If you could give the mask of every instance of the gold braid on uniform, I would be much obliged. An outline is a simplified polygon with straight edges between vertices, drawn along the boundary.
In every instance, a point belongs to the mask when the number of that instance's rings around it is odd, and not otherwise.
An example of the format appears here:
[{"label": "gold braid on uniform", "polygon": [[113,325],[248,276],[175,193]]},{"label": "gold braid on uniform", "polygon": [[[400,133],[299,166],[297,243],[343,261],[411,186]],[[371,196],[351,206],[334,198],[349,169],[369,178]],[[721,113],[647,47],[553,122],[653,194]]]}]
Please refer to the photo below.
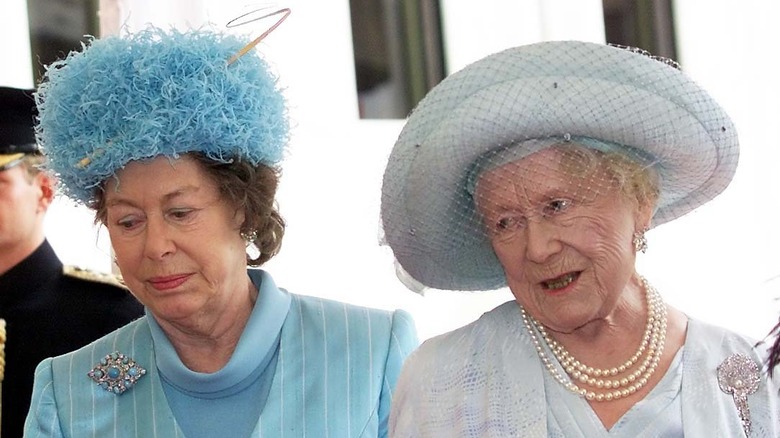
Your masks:
[{"label": "gold braid on uniform", "polygon": [[91,270],[69,265],[65,265],[63,268],[63,274],[67,276],[73,277],[88,281],[108,284],[122,288],[127,289],[127,287],[122,278],[118,275]]}]

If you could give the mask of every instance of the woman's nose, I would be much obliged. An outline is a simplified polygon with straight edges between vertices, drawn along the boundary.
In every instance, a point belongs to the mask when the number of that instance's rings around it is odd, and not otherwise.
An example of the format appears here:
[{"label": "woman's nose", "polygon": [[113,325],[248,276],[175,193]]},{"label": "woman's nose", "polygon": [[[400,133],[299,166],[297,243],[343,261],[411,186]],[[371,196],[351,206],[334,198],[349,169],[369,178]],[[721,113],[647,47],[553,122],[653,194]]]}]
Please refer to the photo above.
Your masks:
[{"label": "woman's nose", "polygon": [[537,263],[542,263],[548,260],[551,256],[560,252],[562,248],[562,244],[559,239],[556,226],[548,221],[543,219],[539,220],[529,220],[525,229],[526,237],[526,258],[531,261]]},{"label": "woman's nose", "polygon": [[153,260],[160,260],[175,252],[175,245],[170,232],[169,228],[165,222],[161,220],[149,219],[146,225],[145,236],[145,256]]}]

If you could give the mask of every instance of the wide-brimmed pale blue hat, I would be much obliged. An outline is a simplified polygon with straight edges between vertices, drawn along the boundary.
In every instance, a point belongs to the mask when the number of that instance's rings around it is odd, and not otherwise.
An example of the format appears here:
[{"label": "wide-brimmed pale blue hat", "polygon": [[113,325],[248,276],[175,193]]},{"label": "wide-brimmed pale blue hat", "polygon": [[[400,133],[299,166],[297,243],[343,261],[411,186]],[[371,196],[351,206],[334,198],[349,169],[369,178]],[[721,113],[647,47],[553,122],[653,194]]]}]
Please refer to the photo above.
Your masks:
[{"label": "wide-brimmed pale blue hat", "polygon": [[255,164],[276,164],[282,159],[288,139],[289,123],[284,98],[269,64],[254,49],[229,63],[249,43],[249,39],[208,29],[181,31],[149,27],[140,32],[121,37],[114,36],[90,40],[81,51],[71,53],[63,60],[53,63],[47,70],[36,96],[39,113],[38,141],[49,158],[49,165],[58,176],[65,193],[77,201],[91,205],[97,187],[130,161],[146,159],[162,155],[174,158],[187,152],[200,152],[217,161],[245,160]]},{"label": "wide-brimmed pale blue hat", "polygon": [[618,152],[653,167],[660,179],[660,193],[652,223],[653,227],[682,216],[715,197],[727,187],[735,172],[739,155],[736,129],[722,107],[705,91],[671,61],[660,59],[638,50],[578,41],[551,41],[508,49],[480,60],[447,77],[428,94],[411,113],[391,153],[383,179],[381,213],[384,241],[390,246],[402,272],[423,287],[450,290],[490,290],[506,286],[504,272],[485,233],[477,231],[481,225],[472,194],[476,169],[485,156],[511,147],[513,159],[519,159],[553,144],[572,141],[607,152]]}]

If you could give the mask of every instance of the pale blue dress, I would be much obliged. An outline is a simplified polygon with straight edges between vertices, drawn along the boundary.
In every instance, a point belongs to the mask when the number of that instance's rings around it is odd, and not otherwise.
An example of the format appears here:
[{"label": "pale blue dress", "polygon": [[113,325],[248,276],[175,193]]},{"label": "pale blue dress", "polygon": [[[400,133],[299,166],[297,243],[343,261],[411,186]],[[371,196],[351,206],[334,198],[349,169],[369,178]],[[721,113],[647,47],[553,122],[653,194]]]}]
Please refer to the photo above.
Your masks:
[{"label": "pale blue dress", "polygon": [[[37,367],[31,408],[25,427],[25,437],[262,437],[385,437],[393,391],[404,359],[418,344],[412,319],[407,312],[376,310],[308,296],[291,294],[277,287],[266,271],[249,270],[250,277],[259,290],[258,300],[234,355],[223,369],[213,374],[192,373],[183,366],[152,317],[148,315],[72,353],[45,360]],[[106,355],[115,351],[128,355],[148,370],[132,388],[120,395],[105,391],[86,375]]]},{"label": "pale blue dress", "polygon": [[584,398],[575,395],[556,382],[548,372],[544,374],[546,399],[551,401],[548,405],[548,425],[547,436],[551,438],[599,438],[622,437],[650,438],[667,437],[683,437],[681,396],[682,372],[682,359],[683,353],[682,348],[676,355],[669,369],[662,379],[644,399],[625,413],[608,431]]},{"label": "pale blue dress", "polygon": [[[607,432],[587,402],[566,390],[552,378],[541,362],[523,323],[518,303],[510,301],[485,314],[478,320],[464,327],[425,341],[406,361],[395,392],[390,422],[390,437],[397,438],[565,437],[569,438],[634,437],[744,437],[741,421],[731,395],[724,393],[718,386],[717,366],[733,353],[746,354],[758,363],[764,363],[764,350],[756,348],[753,341],[735,333],[689,318],[685,343],[661,381],[644,400],[633,407]],[[762,373],[759,390],[747,397],[753,428],[751,437],[776,438],[780,435],[780,403],[777,384]]]}]

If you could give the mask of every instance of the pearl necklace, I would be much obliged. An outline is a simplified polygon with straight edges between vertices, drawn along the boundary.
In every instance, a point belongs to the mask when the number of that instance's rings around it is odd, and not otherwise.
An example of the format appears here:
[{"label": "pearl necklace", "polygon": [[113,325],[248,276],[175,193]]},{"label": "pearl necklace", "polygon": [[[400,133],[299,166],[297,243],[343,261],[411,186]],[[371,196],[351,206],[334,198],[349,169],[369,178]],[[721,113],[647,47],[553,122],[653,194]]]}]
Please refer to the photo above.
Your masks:
[{"label": "pearl necklace", "polygon": [[[541,361],[554,379],[570,391],[591,401],[610,401],[626,397],[633,394],[646,385],[650,377],[656,370],[664,349],[667,322],[665,305],[660,295],[645,279],[640,277],[646,296],[648,312],[646,328],[638,350],[620,366],[606,369],[591,367],[577,360],[560,344],[549,335],[544,326],[526,313],[525,309],[521,307],[522,318]],[[547,355],[533,328],[538,330],[543,340],[568,376],[568,380],[561,374]],[[643,355],[644,359],[637,368],[633,369]],[[597,390],[580,387],[577,383],[588,386]],[[610,378],[602,380],[601,376]]]}]

